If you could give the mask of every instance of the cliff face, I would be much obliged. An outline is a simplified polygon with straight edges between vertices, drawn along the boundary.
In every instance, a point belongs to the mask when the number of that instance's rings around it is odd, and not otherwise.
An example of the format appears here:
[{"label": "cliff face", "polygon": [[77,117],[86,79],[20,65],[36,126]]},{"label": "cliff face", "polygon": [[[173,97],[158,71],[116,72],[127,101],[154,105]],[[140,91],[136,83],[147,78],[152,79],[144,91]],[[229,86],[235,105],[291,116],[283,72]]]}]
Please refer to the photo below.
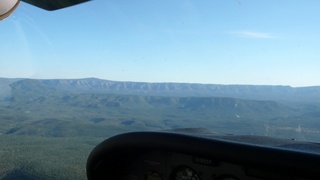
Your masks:
[{"label": "cliff face", "polygon": [[110,81],[92,78],[88,78],[86,79],[60,79],[48,80],[26,79],[16,79],[12,80],[6,79],[0,79],[0,84],[2,91],[0,91],[2,96],[10,94],[10,91],[18,91],[44,93],[62,92],[77,93],[99,93],[137,95],[160,96],[191,97],[189,96],[198,97],[226,97],[256,100],[287,101],[290,102],[320,102],[320,86],[310,87],[299,87],[295,88],[288,86],[237,85],[200,84],[176,83],[155,83],[133,82]]}]

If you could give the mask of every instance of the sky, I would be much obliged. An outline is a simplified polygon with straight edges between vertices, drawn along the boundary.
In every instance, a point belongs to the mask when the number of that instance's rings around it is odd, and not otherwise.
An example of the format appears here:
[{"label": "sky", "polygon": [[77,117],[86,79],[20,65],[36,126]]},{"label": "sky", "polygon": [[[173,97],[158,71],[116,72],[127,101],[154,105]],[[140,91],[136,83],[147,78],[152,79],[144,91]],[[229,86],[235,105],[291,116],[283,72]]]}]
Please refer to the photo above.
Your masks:
[{"label": "sky", "polygon": [[87,3],[56,11],[45,11],[22,2],[12,16],[0,22],[0,77],[17,78],[39,78],[43,79],[96,77],[96,78],[120,81],[160,82],[179,82],[213,84],[289,85],[294,87],[301,86],[320,86],[320,1],[316,0],[270,0],[266,1],[248,0],[148,0],[94,0]]}]

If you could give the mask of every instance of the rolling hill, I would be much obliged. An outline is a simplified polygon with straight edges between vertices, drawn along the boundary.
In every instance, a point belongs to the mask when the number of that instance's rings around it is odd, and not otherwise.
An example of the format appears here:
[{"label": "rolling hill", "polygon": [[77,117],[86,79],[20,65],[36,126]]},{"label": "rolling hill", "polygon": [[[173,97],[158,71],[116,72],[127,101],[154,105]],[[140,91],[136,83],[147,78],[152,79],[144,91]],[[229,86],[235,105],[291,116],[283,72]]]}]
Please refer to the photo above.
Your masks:
[{"label": "rolling hill", "polygon": [[[264,134],[266,125],[279,125],[295,127],[302,123],[315,125],[318,117],[314,115],[320,110],[317,101],[319,87],[293,88],[286,86],[207,85],[200,84],[119,82],[88,78],[89,79],[49,80],[25,79],[1,79],[3,85],[9,86],[11,90],[8,96],[1,101],[3,113],[0,117],[6,121],[2,122],[12,125],[3,127],[1,133],[10,134],[51,136],[56,137],[79,136],[91,136],[103,137],[111,134],[103,130],[115,127],[120,131],[139,130],[155,130],[191,127],[206,127],[219,132],[247,133],[258,134]],[[307,117],[308,123],[303,122],[303,116]],[[317,94],[310,100],[310,94]],[[19,127],[15,127],[14,123],[19,124]],[[304,91],[313,93],[301,93]],[[95,129],[94,133],[90,134]]]},{"label": "rolling hill", "polygon": [[12,79],[0,78],[0,141],[2,145],[0,149],[0,179],[26,178],[31,179],[85,179],[85,164],[86,158],[92,148],[103,139],[120,133],[134,131],[155,131],[179,128],[205,128],[218,134],[234,134],[271,136],[308,141],[319,141],[320,129],[319,121],[320,103],[320,87],[310,87],[294,88],[287,86],[220,85],[173,83],[118,82],[92,78],[84,79],[64,79],[50,80],[28,79]]},{"label": "rolling hill", "polygon": [[[154,83],[132,82],[126,82],[103,80],[94,78],[78,79],[52,79],[48,80],[38,79],[17,79],[9,81],[4,78],[0,79],[0,84],[10,86],[12,91],[19,90],[27,92],[31,90],[43,93],[53,93],[57,91],[61,92],[78,93],[78,94],[85,93],[92,93],[138,95],[158,96],[191,97],[189,96],[206,97],[228,97],[255,100],[289,101],[290,102],[320,102],[320,86],[310,87],[298,87],[296,88],[288,86],[248,85],[230,85],[208,84],[174,83]],[[6,91],[8,91],[8,87],[6,87]]]}]

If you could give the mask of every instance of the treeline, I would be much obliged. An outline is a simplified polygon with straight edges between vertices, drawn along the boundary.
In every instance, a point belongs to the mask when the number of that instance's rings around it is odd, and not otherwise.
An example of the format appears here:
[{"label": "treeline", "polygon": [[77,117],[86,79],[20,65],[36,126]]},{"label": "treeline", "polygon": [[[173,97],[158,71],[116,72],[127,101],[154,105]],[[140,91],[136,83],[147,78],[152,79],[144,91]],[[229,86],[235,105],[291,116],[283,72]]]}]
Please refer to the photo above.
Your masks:
[{"label": "treeline", "polygon": [[87,157],[91,151],[102,139],[82,138],[45,138],[30,136],[0,135],[0,179],[60,179],[86,179],[86,174],[85,170]]}]

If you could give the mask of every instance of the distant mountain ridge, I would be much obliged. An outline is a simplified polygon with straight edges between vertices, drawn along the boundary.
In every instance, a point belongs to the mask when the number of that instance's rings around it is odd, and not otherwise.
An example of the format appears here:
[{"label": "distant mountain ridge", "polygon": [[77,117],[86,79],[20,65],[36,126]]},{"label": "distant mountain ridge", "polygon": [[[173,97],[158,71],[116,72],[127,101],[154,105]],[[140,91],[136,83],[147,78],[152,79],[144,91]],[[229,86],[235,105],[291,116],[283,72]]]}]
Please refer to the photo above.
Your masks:
[{"label": "distant mountain ridge", "polygon": [[6,97],[11,96],[11,89],[10,84],[11,84],[17,81],[21,80],[23,79],[17,78],[1,78],[0,76],[0,100]]},{"label": "distant mountain ridge", "polygon": [[192,96],[197,97],[226,97],[247,99],[254,100],[290,101],[305,102],[320,102],[320,86],[308,87],[298,87],[296,88],[288,86],[255,85],[231,85],[209,84],[181,83],[153,83],[135,82],[113,81],[93,78],[77,79],[16,79],[16,81],[8,81],[8,79],[0,78],[0,84],[2,88],[4,85],[10,86],[12,91],[21,90],[26,92],[49,93],[59,92],[80,93],[100,93],[136,95],[161,96],[169,96],[188,97]]},{"label": "distant mountain ridge", "polygon": [[174,83],[117,82],[92,78],[84,79],[58,79],[54,80],[34,79],[0,79],[0,86],[4,87],[6,96],[0,99],[0,135],[26,135],[52,137],[78,137],[82,136],[99,137],[106,137],[113,132],[125,132],[139,130],[156,130],[195,127],[204,127],[219,132],[226,132],[235,134],[281,135],[285,137],[307,139],[318,141],[320,105],[319,100],[319,87],[294,88],[287,86],[222,85]]}]

